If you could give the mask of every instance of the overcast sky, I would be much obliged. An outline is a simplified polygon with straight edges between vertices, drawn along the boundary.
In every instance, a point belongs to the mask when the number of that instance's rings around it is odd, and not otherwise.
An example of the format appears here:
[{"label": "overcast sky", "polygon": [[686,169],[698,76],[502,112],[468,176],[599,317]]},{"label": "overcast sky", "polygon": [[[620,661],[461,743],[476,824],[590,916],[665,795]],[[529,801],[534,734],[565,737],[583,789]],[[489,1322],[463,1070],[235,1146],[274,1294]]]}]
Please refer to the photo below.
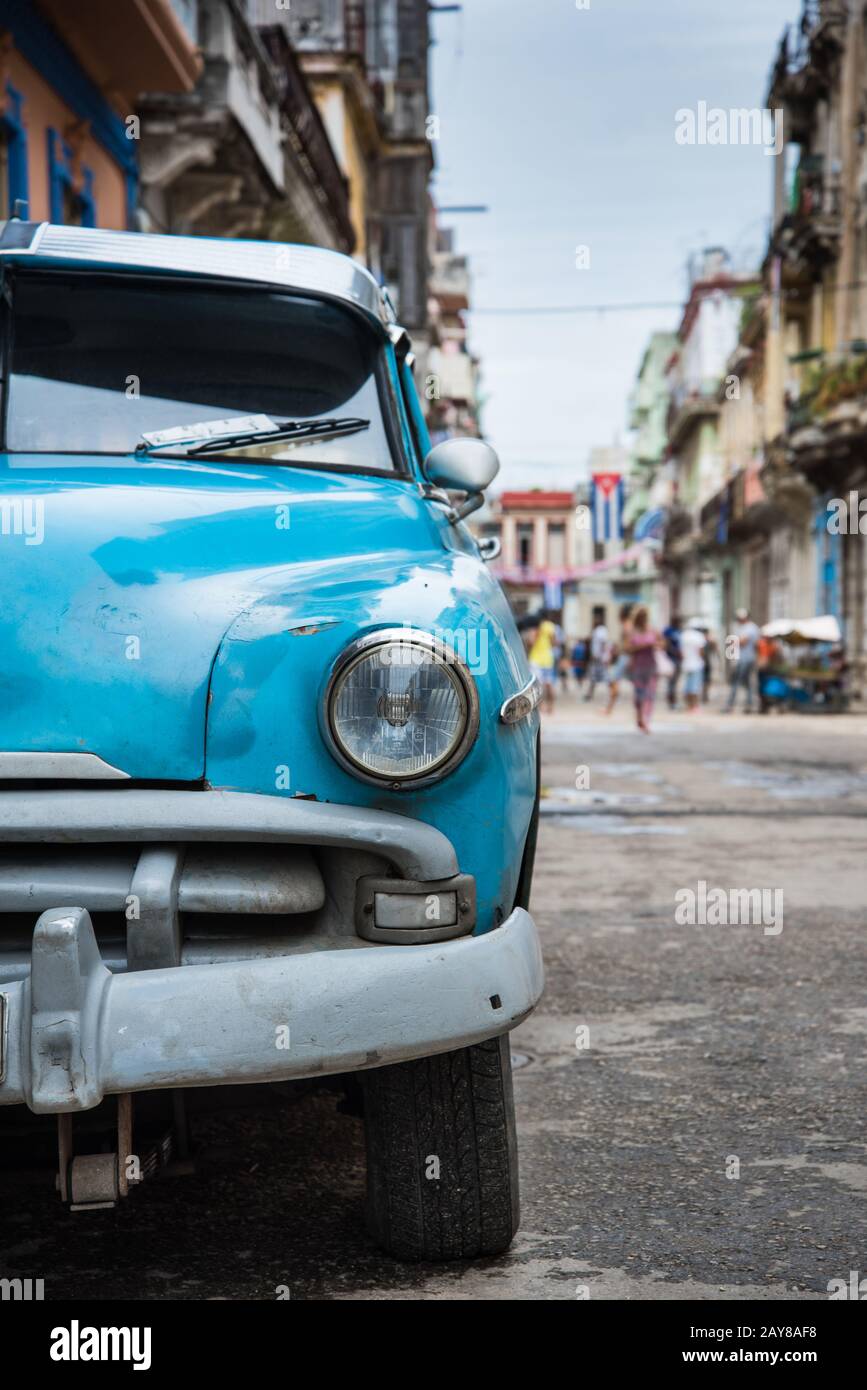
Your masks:
[{"label": "overcast sky", "polygon": [[[725,109],[764,106],[769,73],[783,27],[800,16],[801,0],[589,0],[589,9],[579,9],[575,0],[465,0],[462,14],[433,15],[434,111],[441,117],[434,191],[438,203],[488,203],[489,214],[443,219],[456,227],[458,249],[471,255],[475,312],[470,316],[471,346],[483,359],[484,429],[503,459],[503,483],[570,486],[582,475],[591,446],[626,439],[626,402],[647,336],[653,329],[677,327],[677,309],[553,316],[499,316],[480,312],[485,307],[603,304],[626,301],[683,301],[688,255],[704,246],[722,244],[744,265],[761,260],[768,228],[773,162],[759,145],[678,145],[674,112],[700,103]],[[590,268],[576,269],[578,246],[589,247]]]}]

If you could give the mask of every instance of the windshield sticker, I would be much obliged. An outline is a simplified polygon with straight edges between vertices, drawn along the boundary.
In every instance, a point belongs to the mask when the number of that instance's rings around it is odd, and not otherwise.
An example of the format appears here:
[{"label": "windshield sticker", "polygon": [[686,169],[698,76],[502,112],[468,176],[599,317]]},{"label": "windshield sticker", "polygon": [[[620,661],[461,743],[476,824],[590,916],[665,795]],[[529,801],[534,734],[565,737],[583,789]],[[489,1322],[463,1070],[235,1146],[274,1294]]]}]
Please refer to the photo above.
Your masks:
[{"label": "windshield sticker", "polygon": [[274,420],[264,413],[209,421],[187,425],[176,426],[165,430],[143,433],[142,438],[148,445],[153,446],[174,443],[183,443],[221,437],[228,434],[253,434],[271,432],[276,428]]}]

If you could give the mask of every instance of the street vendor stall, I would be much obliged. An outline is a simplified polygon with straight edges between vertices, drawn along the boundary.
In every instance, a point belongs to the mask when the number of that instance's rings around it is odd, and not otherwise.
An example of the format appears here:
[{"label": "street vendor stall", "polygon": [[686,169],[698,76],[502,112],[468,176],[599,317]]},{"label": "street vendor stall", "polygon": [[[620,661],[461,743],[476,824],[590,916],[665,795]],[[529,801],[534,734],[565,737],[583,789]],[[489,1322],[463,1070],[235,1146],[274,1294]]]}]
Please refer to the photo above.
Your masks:
[{"label": "street vendor stall", "polygon": [[764,624],[761,637],[772,644],[775,653],[759,671],[759,692],[763,711],[776,706],[808,712],[839,712],[847,706],[846,673],[848,669],[839,623],[833,615],[796,620],[783,619]]}]

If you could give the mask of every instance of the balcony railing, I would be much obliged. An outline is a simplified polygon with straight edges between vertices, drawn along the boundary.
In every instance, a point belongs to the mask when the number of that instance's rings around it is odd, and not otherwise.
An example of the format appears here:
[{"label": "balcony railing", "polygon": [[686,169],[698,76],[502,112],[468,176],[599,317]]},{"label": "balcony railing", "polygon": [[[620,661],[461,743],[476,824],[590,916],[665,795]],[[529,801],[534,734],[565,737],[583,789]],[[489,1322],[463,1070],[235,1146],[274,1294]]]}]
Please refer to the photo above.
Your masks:
[{"label": "balcony railing", "polygon": [[797,26],[790,26],[789,32],[791,40],[788,46],[788,71],[793,73],[801,71],[815,55],[815,41],[822,37],[822,30],[847,22],[847,9],[845,0],[803,0],[802,14]]},{"label": "balcony railing", "polygon": [[771,75],[770,87],[771,105],[793,92],[801,98],[810,94],[818,97],[824,84],[816,79],[819,74],[825,72],[842,47],[843,32],[848,21],[848,0],[803,0],[802,15],[797,25],[788,25],[784,31]]},{"label": "balcony railing", "polygon": [[790,210],[795,217],[805,219],[817,216],[823,216],[830,219],[838,219],[841,214],[841,197],[839,176],[829,172],[826,159],[823,154],[803,154],[795,172],[790,195]]},{"label": "balcony railing", "polygon": [[856,351],[827,357],[807,371],[802,389],[798,396],[787,401],[786,412],[787,430],[793,431],[819,421],[837,406],[849,401],[867,404],[867,352],[858,347]]},{"label": "balcony railing", "polygon": [[695,421],[703,417],[712,416],[718,413],[719,405],[715,394],[679,387],[672,392],[668,415],[668,435],[670,446],[676,448],[685,430]]}]

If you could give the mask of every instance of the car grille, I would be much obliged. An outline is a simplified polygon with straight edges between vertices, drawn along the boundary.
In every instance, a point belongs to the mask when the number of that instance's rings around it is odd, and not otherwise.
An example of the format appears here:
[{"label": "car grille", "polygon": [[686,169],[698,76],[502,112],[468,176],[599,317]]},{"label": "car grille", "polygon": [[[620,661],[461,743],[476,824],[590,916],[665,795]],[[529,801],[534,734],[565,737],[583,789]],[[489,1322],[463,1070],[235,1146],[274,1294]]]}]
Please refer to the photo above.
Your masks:
[{"label": "car grille", "polygon": [[[274,947],[314,924],[327,899],[324,881],[313,850],[304,846],[197,842],[159,846],[129,843],[10,845],[0,847],[0,980],[26,975],[33,929],[40,912],[52,907],[77,906],[88,908],[107,964],[116,969],[127,968],[127,941],[155,888],[162,903],[169,899],[177,915],[179,935],[185,955],[199,959],[208,942],[236,940],[249,943],[251,953]],[[159,865],[167,865],[166,877],[174,877],[163,894]]]}]

